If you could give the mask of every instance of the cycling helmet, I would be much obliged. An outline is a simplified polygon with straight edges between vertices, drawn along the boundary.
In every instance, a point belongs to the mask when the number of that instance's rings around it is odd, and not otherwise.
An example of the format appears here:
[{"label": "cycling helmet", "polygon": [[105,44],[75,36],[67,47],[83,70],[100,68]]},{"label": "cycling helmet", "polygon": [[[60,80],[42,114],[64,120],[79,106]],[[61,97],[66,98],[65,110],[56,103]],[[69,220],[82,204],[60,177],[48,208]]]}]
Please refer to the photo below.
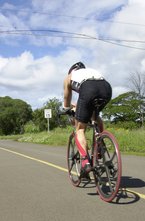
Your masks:
[{"label": "cycling helmet", "polygon": [[69,70],[68,74],[69,74],[73,71],[72,70],[76,69],[76,70],[84,68],[86,68],[84,64],[82,62],[78,62],[73,65],[72,66]]}]

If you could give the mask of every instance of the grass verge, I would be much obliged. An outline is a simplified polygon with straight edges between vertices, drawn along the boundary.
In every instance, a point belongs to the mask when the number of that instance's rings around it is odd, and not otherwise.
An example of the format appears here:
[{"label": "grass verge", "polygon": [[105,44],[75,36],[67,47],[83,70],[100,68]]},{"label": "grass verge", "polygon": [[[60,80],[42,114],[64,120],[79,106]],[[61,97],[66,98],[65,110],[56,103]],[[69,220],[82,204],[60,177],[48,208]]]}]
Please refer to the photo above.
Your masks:
[{"label": "grass verge", "polygon": [[[22,135],[0,136],[0,139],[10,139],[15,140],[21,142],[30,142],[34,143],[45,144],[53,146],[66,146],[67,144],[69,135],[73,128],[69,127],[65,129],[61,128],[58,128],[54,130],[49,132],[33,133],[26,134],[26,133]],[[120,151],[123,153],[127,154],[145,156],[145,130],[133,130],[131,131],[123,129],[117,129],[110,128],[106,129],[113,133],[118,141],[120,147]],[[91,133],[87,131],[87,137],[88,143],[90,146],[91,138]]]}]

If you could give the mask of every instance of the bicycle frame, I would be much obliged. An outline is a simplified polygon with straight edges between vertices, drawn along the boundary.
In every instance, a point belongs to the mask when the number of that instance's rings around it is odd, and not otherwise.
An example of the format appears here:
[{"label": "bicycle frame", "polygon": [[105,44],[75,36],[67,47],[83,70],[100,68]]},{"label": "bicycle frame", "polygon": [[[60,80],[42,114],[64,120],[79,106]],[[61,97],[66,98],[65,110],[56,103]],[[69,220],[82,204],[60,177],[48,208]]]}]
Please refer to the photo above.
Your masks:
[{"label": "bicycle frame", "polygon": [[[99,125],[95,122],[92,123],[88,125],[92,128],[92,141],[90,150],[90,154],[88,150],[88,157],[90,161],[91,167],[92,165],[92,170],[97,189],[97,191],[99,194],[101,199],[107,202],[111,202],[114,199],[118,192],[121,180],[122,169],[121,158],[119,150],[119,146],[114,136],[110,132],[106,131],[104,131],[100,132],[100,130]],[[78,149],[75,143],[75,131],[74,129],[69,138],[67,153],[67,160],[69,177],[71,181],[74,186],[79,186],[81,182],[81,157]]]}]

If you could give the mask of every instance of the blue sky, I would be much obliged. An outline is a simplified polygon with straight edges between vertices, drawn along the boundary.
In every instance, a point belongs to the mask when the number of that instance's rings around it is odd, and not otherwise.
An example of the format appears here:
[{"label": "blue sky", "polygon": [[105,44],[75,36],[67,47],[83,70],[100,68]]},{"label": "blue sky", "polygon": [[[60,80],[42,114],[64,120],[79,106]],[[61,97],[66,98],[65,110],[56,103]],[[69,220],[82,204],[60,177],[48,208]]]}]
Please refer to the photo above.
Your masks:
[{"label": "blue sky", "polygon": [[[145,45],[133,41],[143,41],[145,33],[144,24],[145,26],[145,3],[140,0],[91,0],[88,5],[88,0],[76,0],[72,1],[62,0],[27,0],[23,1],[19,0],[1,0],[0,3],[0,96],[10,96],[14,98],[18,98],[24,100],[31,105],[34,109],[42,106],[49,98],[56,97],[62,100],[63,88],[63,80],[70,66],[74,63],[81,60],[88,66],[94,68],[103,73],[104,77],[110,82],[113,88],[113,97],[114,97],[129,90],[129,83],[127,80],[131,72],[138,71],[144,72],[145,66],[145,62],[144,51]],[[93,36],[89,39],[83,39],[85,36]],[[61,32],[51,32],[56,30]],[[126,41],[118,41],[120,39]],[[119,43],[121,46],[115,45]]]}]

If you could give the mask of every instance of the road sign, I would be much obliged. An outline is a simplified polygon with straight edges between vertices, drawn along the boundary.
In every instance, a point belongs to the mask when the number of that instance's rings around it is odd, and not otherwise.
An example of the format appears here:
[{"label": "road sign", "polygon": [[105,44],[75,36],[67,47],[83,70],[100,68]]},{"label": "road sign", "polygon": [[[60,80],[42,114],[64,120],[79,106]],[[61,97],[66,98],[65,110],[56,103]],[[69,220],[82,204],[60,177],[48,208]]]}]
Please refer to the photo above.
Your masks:
[{"label": "road sign", "polygon": [[52,118],[52,110],[50,109],[44,109],[44,114],[45,118]]},{"label": "road sign", "polygon": [[52,118],[52,110],[50,109],[44,109],[44,115],[46,119],[47,117],[48,127],[48,133],[49,131],[49,118]]}]

